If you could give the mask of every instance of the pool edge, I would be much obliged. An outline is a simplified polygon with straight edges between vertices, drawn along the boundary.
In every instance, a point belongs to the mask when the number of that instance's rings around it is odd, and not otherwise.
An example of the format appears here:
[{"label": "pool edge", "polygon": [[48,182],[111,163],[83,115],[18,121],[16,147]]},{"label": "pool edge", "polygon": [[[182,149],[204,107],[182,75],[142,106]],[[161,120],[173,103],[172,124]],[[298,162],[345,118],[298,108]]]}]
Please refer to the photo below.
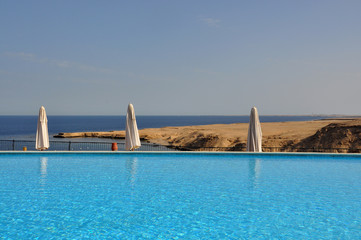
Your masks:
[{"label": "pool edge", "polygon": [[66,155],[71,154],[90,154],[123,155],[164,155],[168,154],[183,155],[235,155],[248,156],[246,155],[255,156],[261,155],[276,156],[278,155],[283,156],[329,156],[336,157],[334,156],[347,157],[361,157],[361,153],[325,153],[303,152],[223,152],[221,151],[217,152],[207,151],[195,152],[189,151],[191,152],[169,151],[136,151],[132,152],[128,151],[0,151],[0,155],[10,155],[14,154],[27,155],[49,155],[62,154]]}]

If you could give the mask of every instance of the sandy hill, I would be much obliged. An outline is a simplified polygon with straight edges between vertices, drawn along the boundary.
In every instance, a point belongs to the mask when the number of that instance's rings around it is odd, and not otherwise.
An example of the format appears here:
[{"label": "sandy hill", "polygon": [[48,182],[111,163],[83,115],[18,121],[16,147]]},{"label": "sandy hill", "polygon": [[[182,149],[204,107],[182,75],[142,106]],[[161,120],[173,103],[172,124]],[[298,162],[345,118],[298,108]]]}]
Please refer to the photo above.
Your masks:
[{"label": "sandy hill", "polygon": [[[353,152],[361,152],[361,119],[328,119],[323,120],[296,122],[285,122],[261,123],[263,135],[262,139],[264,151],[320,151]],[[245,150],[248,128],[248,124],[244,123],[238,123],[236,124],[223,124],[177,127],[168,127],[153,129],[143,129],[139,131],[141,139],[154,143],[165,145],[169,145],[175,148],[187,150],[211,150],[209,151],[236,150],[241,151]],[[91,132],[69,133],[60,133],[54,137],[72,138],[77,137],[125,138],[125,131],[112,131],[110,132]]]}]

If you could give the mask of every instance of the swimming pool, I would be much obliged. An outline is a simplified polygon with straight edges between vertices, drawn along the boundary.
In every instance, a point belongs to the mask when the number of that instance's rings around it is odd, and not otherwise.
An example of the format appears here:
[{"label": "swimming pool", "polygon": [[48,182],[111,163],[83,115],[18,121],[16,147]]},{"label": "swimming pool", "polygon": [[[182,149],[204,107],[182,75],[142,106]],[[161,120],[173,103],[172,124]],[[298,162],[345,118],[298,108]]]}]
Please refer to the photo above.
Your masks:
[{"label": "swimming pool", "polygon": [[0,153],[0,238],[8,239],[47,239],[66,238],[79,239],[85,238],[142,239],[361,239],[361,155],[311,154],[255,154],[191,153],[29,153]]}]

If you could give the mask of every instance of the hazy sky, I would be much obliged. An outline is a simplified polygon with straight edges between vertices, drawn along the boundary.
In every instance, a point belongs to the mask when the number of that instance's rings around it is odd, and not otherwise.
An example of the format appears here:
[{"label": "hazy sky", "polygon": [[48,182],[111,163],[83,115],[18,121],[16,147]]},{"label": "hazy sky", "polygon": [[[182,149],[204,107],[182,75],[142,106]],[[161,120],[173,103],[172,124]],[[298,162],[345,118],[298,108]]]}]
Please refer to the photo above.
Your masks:
[{"label": "hazy sky", "polygon": [[361,1],[340,0],[264,1],[193,0],[95,1],[86,0],[32,1],[0,0],[0,115],[36,115],[41,105],[45,105],[48,115],[125,115],[128,102],[133,103],[137,115],[247,115],[253,105],[258,108],[260,115],[281,114],[361,114]]}]

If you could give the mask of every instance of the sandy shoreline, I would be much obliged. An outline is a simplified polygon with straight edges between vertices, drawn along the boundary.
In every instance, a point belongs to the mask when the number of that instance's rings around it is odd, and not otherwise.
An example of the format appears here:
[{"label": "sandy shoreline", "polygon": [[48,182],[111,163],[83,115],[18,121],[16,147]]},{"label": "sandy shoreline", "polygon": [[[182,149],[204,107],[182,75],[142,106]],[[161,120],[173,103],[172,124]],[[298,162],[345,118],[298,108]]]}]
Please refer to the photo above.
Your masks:
[{"label": "sandy shoreline", "polygon": [[[316,148],[361,148],[361,118],[356,119],[330,119],[296,122],[283,122],[261,123],[263,135],[263,147],[277,150],[277,148]],[[245,147],[246,143],[248,128],[248,123],[238,123],[234,124],[222,124],[191,126],[177,127],[151,128],[139,130],[140,139],[150,142],[165,145],[169,145],[186,149],[217,148],[232,148],[241,150]],[[109,132],[88,132],[66,133],[60,133],[54,137],[66,138],[83,137],[111,138],[122,139],[125,137],[125,131],[111,131]]]}]

